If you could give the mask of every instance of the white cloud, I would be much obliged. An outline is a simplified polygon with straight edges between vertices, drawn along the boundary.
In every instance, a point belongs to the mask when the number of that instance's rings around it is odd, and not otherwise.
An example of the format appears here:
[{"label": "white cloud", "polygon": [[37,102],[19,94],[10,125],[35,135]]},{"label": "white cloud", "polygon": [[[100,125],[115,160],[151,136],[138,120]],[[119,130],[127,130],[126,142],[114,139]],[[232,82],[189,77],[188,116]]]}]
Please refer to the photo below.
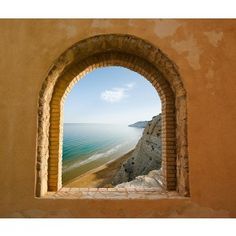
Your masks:
[{"label": "white cloud", "polygon": [[110,90],[105,90],[105,91],[101,93],[101,99],[108,102],[112,103],[121,101],[126,95],[125,94],[125,89],[123,88],[114,88]]},{"label": "white cloud", "polygon": [[126,83],[126,87],[129,89],[132,89],[134,87],[135,83],[129,83],[127,85]]},{"label": "white cloud", "polygon": [[131,90],[134,86],[134,83],[131,83],[127,84],[123,87],[115,88],[111,88],[113,89],[103,91],[100,96],[102,100],[112,103],[118,102],[122,100],[123,99],[128,96],[127,91]]}]

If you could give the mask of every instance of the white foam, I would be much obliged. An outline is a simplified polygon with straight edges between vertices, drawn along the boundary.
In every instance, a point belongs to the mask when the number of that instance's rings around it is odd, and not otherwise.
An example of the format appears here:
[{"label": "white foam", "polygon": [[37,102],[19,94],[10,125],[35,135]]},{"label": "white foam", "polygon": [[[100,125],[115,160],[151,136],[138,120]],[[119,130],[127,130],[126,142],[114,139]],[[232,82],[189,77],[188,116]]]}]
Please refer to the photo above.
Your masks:
[{"label": "white foam", "polygon": [[91,156],[85,160],[84,160],[80,162],[78,161],[71,165],[67,167],[64,167],[63,169],[63,173],[67,172],[75,168],[80,167],[93,161],[103,158],[109,157],[109,156],[114,154],[119,151],[120,148],[126,144],[127,143],[123,143],[123,144],[116,145],[116,146],[112,148],[105,152],[101,153],[96,153]]}]

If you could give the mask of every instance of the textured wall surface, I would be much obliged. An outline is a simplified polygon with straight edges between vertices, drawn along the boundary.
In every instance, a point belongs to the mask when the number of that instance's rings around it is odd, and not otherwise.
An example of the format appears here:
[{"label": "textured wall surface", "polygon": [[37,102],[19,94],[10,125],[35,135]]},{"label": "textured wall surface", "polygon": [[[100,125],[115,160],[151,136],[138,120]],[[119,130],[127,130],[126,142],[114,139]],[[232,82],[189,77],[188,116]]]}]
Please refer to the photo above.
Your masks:
[{"label": "textured wall surface", "polygon": [[[231,20],[0,20],[0,50],[1,54],[0,67],[0,187],[0,217],[7,217],[202,217],[236,217],[236,151],[234,147],[236,138],[236,66],[236,20]],[[35,170],[37,135],[37,108],[39,92],[51,66],[60,55],[73,44],[81,40],[92,36],[107,33],[117,33],[134,35],[150,42],[164,52],[178,66],[187,94],[188,124],[188,142],[191,198],[182,199],[126,200],[39,199],[34,197],[35,185]]]}]

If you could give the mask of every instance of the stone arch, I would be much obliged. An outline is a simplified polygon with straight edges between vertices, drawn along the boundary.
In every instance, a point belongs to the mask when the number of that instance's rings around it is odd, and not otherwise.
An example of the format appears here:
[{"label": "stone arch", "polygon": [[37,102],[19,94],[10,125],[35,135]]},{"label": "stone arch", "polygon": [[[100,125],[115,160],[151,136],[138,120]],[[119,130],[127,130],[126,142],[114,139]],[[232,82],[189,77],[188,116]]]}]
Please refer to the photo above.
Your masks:
[{"label": "stone arch", "polygon": [[156,89],[162,101],[162,182],[164,187],[168,190],[176,190],[183,196],[189,196],[188,169],[187,134],[187,118],[186,93],[176,66],[162,51],[151,44],[135,36],[118,34],[108,34],[95,36],[81,41],[72,46],[61,55],[50,70],[47,77],[42,86],[39,97],[38,120],[37,170],[36,177],[36,196],[42,196],[48,191],[56,191],[61,188],[62,144],[62,116],[64,100],[66,96],[76,82],[87,73],[99,67],[112,66],[122,66],[139,73],[149,80]]}]

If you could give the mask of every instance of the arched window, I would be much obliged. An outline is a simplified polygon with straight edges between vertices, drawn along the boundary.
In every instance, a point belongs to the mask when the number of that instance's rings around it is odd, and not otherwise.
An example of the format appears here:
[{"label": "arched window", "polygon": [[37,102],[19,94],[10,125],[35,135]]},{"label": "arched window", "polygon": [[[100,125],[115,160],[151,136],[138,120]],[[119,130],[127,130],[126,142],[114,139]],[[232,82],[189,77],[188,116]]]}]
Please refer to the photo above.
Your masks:
[{"label": "arched window", "polygon": [[[124,67],[112,66],[95,69],[83,77],[76,83],[64,101],[63,136],[62,175],[62,188],[81,188],[121,188],[122,186],[128,188],[162,188],[159,183],[159,175],[161,167],[161,101],[156,90],[149,81],[139,74]],[[135,179],[137,176],[148,175],[153,177],[146,182],[144,177],[142,183],[136,181],[142,177]]]},{"label": "arched window", "polygon": [[59,191],[62,185],[62,114],[64,101],[66,96],[76,82],[87,73],[99,67],[112,66],[121,66],[132,70],[142,75],[149,80],[156,89],[160,97],[162,105],[162,181],[164,188],[168,191],[175,191],[182,196],[189,196],[188,169],[187,134],[186,97],[186,93],[175,65],[159,49],[139,38],[128,35],[99,35],[79,42],[63,53],[53,66],[48,75],[41,89],[39,101],[38,126],[37,172],[36,196],[42,196],[51,191]]}]

